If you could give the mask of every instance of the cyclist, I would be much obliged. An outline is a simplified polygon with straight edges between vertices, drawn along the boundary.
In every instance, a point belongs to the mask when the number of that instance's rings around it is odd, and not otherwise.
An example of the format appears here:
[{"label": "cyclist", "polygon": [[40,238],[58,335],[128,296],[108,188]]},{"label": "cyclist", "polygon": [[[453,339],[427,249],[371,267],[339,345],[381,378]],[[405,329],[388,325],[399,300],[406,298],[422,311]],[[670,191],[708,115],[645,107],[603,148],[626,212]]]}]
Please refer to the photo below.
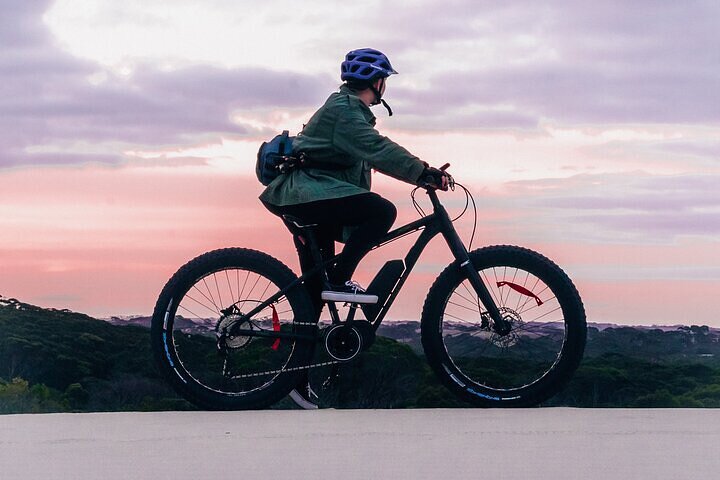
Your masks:
[{"label": "cyclist", "polygon": [[[382,104],[392,116],[392,111],[383,98],[388,77],[397,73],[386,56],[378,50],[364,48],[349,52],[341,64],[341,86],[338,92],[331,94],[322,107],[316,111],[293,142],[293,153],[296,157],[302,153],[309,160],[306,166],[277,177],[260,196],[262,202],[275,216],[292,215],[314,226],[316,239],[323,259],[335,256],[335,241],[345,242],[344,247],[334,266],[328,269],[329,290],[323,290],[323,280],[319,274],[305,283],[315,311],[315,321],[319,320],[324,300],[361,303],[377,303],[377,296],[367,294],[351,277],[360,260],[368,253],[373,242],[388,232],[396,217],[396,208],[391,202],[371,191],[371,168],[414,185],[430,185],[447,190],[449,178],[443,171],[431,167],[401,146],[381,134],[374,128],[376,119],[369,107]],[[315,267],[309,245],[291,222],[282,220],[292,233],[303,273]],[[302,408],[318,408],[312,401],[316,396],[309,386],[306,374],[291,396]]]},{"label": "cyclist", "polygon": [[[368,303],[377,302],[377,297],[366,293],[351,277],[357,265],[369,250],[373,242],[388,232],[396,217],[396,208],[391,202],[371,191],[371,168],[412,184],[431,184],[443,189],[447,188],[448,177],[440,170],[430,167],[404,148],[378,132],[374,127],[376,120],[369,107],[382,103],[392,116],[392,111],[383,98],[388,77],[396,73],[385,54],[373,49],[365,48],[349,52],[341,65],[341,80],[345,82],[310,119],[293,142],[293,154],[298,155],[302,152],[308,160],[307,166],[278,176],[260,196],[262,203],[276,216],[291,215],[315,226],[315,234],[323,259],[335,256],[334,241],[344,241],[345,245],[334,266],[327,270],[331,289],[323,291],[322,279],[319,275],[308,281],[307,288],[319,319],[323,300]],[[315,266],[309,247],[293,225],[284,219],[293,236],[303,273]]]}]

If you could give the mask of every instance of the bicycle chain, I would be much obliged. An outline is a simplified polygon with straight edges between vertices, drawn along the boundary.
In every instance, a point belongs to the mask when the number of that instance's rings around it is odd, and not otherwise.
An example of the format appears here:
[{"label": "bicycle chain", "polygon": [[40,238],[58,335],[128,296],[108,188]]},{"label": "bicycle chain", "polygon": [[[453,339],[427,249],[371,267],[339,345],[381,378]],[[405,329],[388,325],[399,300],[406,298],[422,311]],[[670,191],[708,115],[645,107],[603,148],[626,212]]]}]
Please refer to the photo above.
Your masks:
[{"label": "bicycle chain", "polygon": [[255,377],[267,375],[277,374],[296,371],[314,368],[331,365],[343,363],[348,363],[336,360],[334,361],[322,362],[320,363],[303,366],[272,370],[247,374],[237,375],[229,378],[233,380],[245,378]]},{"label": "bicycle chain", "polygon": [[[335,360],[302,366],[272,370],[261,372],[237,375],[229,378],[233,381],[238,379],[255,377],[267,375],[279,374],[289,372],[297,371],[325,366],[333,365],[347,362]],[[319,327],[318,323],[302,322],[294,322],[293,325]]]}]

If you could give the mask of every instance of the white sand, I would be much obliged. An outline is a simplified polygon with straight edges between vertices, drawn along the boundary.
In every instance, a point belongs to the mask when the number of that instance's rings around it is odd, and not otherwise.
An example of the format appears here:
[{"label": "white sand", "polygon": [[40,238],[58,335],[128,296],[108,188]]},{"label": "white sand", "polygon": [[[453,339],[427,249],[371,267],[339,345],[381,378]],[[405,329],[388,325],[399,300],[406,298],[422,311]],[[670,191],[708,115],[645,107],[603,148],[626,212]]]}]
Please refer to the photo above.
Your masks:
[{"label": "white sand", "polygon": [[659,479],[720,478],[720,410],[588,410],[570,409],[468,410],[416,410],[207,412],[71,414],[0,416],[0,479],[243,479],[498,479]]}]

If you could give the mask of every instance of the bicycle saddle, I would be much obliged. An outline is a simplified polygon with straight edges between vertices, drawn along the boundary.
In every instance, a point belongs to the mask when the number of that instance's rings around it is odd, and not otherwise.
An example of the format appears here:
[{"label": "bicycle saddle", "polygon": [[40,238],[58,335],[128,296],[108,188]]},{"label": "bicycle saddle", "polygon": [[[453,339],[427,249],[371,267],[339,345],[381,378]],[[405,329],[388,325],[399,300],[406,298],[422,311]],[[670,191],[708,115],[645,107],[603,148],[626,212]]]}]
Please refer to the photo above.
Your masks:
[{"label": "bicycle saddle", "polygon": [[298,217],[291,215],[287,214],[283,214],[282,217],[286,222],[288,222],[301,229],[306,228],[317,226],[316,224],[309,223]]}]

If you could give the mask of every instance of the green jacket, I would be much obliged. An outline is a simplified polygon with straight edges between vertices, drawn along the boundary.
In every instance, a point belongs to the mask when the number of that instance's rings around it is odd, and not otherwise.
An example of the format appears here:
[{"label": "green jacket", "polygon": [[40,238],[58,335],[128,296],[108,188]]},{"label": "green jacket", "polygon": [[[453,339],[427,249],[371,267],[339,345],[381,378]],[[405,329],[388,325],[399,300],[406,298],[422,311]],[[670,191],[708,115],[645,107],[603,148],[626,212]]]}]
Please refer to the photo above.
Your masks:
[{"label": "green jacket", "polygon": [[426,164],[387,137],[381,135],[374,127],[376,120],[369,108],[346,86],[342,86],[339,92],[331,94],[325,103],[311,118],[293,142],[293,153],[304,152],[311,161],[332,165],[337,168],[309,167],[295,170],[289,173],[280,175],[270,183],[260,197],[262,201],[278,206],[291,205],[354,195],[371,191],[371,169],[375,169],[398,179],[414,184],[418,181]]}]

